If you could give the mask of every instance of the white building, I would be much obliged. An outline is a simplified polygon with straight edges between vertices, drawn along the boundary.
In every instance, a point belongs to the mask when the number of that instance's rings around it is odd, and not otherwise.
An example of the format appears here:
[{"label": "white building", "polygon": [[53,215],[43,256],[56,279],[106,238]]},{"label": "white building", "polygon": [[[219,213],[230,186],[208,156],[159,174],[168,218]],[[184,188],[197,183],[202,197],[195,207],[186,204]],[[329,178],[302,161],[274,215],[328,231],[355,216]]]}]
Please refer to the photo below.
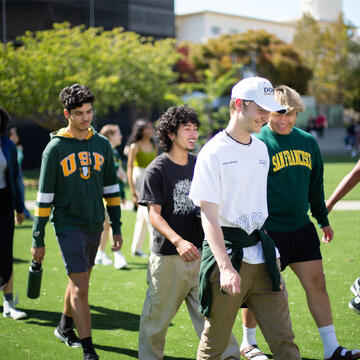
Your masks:
[{"label": "white building", "polygon": [[307,12],[311,14],[313,18],[319,21],[328,22],[336,21],[339,15],[342,10],[342,0],[301,0],[300,4],[301,8],[301,13],[305,13]]},{"label": "white building", "polygon": [[[206,43],[208,39],[218,37],[225,34],[241,33],[250,30],[265,30],[270,33],[274,34],[285,42],[291,42],[295,33],[296,22],[298,19],[286,21],[272,21],[255,18],[234,15],[211,11],[202,11],[186,14],[176,15],[175,26],[176,36],[179,41],[187,40],[197,43]],[[315,19],[323,22],[327,22],[336,20],[342,10],[342,0],[300,0],[301,13],[309,12]]]}]

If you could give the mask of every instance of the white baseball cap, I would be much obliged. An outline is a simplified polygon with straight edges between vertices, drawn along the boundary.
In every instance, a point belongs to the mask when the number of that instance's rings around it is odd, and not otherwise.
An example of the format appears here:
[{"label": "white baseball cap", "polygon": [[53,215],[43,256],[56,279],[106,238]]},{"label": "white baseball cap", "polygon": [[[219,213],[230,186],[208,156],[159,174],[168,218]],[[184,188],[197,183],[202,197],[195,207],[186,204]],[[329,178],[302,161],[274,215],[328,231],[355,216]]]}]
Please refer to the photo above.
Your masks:
[{"label": "white baseball cap", "polygon": [[272,85],[269,80],[261,77],[255,77],[249,77],[242,80],[233,86],[231,94],[231,99],[238,99],[254,101],[257,105],[266,110],[272,112],[285,112],[287,109],[274,100],[274,90]]}]

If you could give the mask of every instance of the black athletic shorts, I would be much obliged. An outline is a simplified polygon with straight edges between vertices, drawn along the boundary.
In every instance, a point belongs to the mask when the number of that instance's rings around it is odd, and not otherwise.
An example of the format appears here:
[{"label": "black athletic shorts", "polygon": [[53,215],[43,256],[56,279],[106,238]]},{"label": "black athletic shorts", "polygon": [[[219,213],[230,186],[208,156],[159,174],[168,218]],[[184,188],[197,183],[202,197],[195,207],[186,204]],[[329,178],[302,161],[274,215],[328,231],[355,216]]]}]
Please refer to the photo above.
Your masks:
[{"label": "black athletic shorts", "polygon": [[67,274],[74,273],[79,273],[88,271],[94,265],[94,261],[100,241],[101,233],[87,233],[79,231],[70,231],[59,234],[57,238],[62,254],[63,259]]},{"label": "black athletic shorts", "polygon": [[280,253],[281,271],[285,269],[287,265],[297,262],[302,262],[322,259],[320,248],[320,243],[318,235],[313,223],[311,222],[302,228],[294,231],[282,232],[267,231],[270,236],[273,240]]}]

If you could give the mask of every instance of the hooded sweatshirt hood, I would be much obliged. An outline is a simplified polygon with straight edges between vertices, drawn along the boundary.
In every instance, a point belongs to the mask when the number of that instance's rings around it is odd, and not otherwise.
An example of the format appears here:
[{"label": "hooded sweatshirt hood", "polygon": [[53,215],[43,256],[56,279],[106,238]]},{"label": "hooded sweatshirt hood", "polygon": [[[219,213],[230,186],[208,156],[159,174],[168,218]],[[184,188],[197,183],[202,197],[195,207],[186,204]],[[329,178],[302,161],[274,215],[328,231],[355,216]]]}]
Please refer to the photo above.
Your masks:
[{"label": "hooded sweatshirt hood", "polygon": [[[70,139],[74,139],[78,140],[80,139],[76,139],[68,130],[68,128],[62,128],[58,130],[51,133],[50,134],[50,138],[52,139],[56,137],[58,137]],[[94,128],[90,126],[88,129],[89,132],[87,136],[83,139],[81,140],[88,140],[94,136],[96,132]]]}]

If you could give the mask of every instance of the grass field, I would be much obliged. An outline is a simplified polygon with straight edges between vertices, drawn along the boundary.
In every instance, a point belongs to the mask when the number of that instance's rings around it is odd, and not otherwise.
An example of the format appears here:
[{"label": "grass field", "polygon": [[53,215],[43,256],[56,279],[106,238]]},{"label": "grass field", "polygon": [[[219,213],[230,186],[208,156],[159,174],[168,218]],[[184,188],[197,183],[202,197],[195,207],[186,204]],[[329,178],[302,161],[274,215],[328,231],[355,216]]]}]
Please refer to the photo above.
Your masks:
[{"label": "grass field", "polygon": [[[35,300],[27,299],[26,293],[27,272],[31,258],[29,250],[31,245],[31,222],[27,221],[21,226],[16,228],[14,246],[15,292],[19,291],[20,299],[19,308],[24,309],[29,315],[26,320],[18,321],[0,317],[0,360],[82,359],[81,349],[72,349],[62,344],[52,335],[62,310],[63,296],[66,283],[66,276],[52,226],[48,224],[46,231],[46,241],[47,251],[44,268],[41,296]],[[135,215],[132,211],[123,211],[123,233],[125,241],[123,251],[129,263],[128,270],[116,270],[111,266],[95,266],[91,279],[90,298],[93,326],[93,336],[97,351],[103,359],[137,359],[137,341],[139,321],[146,288],[146,260],[130,257],[130,248]],[[360,232],[359,211],[334,211],[329,217],[335,232],[334,242],[322,246],[322,250],[328,290],[332,305],[333,315],[339,343],[350,348],[360,347],[360,317],[349,309],[347,305],[352,297],[349,287],[356,277],[360,276],[360,268],[357,259],[360,252]],[[292,321],[297,343],[304,359],[322,359],[322,347],[319,335],[314,322],[308,310],[304,293],[297,280],[290,271],[286,270],[283,274],[287,284]],[[169,328],[165,351],[167,359],[194,359],[198,342],[185,307],[183,305]],[[342,177],[353,167],[354,163],[340,163],[332,162],[325,165],[325,190],[328,197]],[[355,188],[346,198],[350,200],[360,200],[360,189]],[[267,345],[258,330],[258,343],[262,350],[269,354]],[[234,333],[241,342],[241,318],[235,324]],[[28,199],[35,199],[35,190],[30,188],[26,190]]]}]

